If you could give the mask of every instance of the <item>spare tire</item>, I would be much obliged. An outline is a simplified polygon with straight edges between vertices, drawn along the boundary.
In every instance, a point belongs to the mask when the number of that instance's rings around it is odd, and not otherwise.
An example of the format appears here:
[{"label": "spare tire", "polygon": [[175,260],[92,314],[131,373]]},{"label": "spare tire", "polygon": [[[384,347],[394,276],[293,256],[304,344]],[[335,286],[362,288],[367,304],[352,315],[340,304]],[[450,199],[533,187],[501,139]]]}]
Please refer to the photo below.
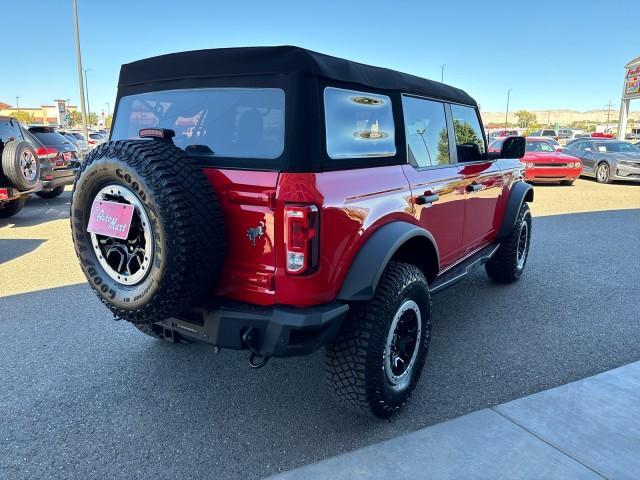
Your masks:
[{"label": "spare tire", "polygon": [[[75,249],[82,269],[92,288],[115,316],[139,324],[146,324],[184,314],[197,304],[213,287],[221,269],[224,252],[224,227],[221,209],[216,194],[200,169],[191,164],[183,151],[170,143],[154,140],[111,141],[99,146],[89,153],[76,178],[71,205],[71,228]],[[88,232],[88,225],[94,201],[107,201],[132,205],[133,213],[127,238],[123,240]]]},{"label": "spare tire", "polygon": [[40,179],[40,164],[38,156],[35,150],[28,141],[17,140],[13,140],[5,144],[2,154],[2,171],[8,179],[18,190],[23,191],[28,190],[35,187]]}]

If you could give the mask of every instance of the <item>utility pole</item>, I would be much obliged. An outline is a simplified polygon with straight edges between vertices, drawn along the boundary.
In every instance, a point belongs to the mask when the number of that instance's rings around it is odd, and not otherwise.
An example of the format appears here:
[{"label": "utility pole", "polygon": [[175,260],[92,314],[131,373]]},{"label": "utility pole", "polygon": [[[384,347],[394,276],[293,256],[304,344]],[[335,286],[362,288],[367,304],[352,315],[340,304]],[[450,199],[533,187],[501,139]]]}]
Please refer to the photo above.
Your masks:
[{"label": "utility pole", "polygon": [[444,71],[446,64],[442,64],[441,67],[441,83],[444,83]]},{"label": "utility pole", "polygon": [[81,107],[82,121],[83,134],[86,140],[88,141],[87,117],[85,107],[85,99],[82,64],[80,44],[79,28],[77,6],[77,0],[73,0],[75,26],[76,48],[77,66],[79,83]]},{"label": "utility pole", "polygon": [[91,112],[89,98],[88,80],[88,76],[87,73],[92,70],[90,69],[84,69],[83,67],[85,86],[87,106],[87,122],[90,127],[91,125]]},{"label": "utility pole", "polygon": [[510,88],[507,93],[507,101],[505,119],[505,130],[508,129],[508,116],[509,110],[510,92],[513,90]]},{"label": "utility pole", "polygon": [[19,110],[19,101],[20,97],[18,96],[14,97],[16,98],[16,109]]},{"label": "utility pole", "polygon": [[611,98],[607,106],[608,108],[607,118],[606,125],[606,132],[608,133],[609,128],[610,116],[612,104]]},{"label": "utility pole", "polygon": [[107,115],[110,115],[111,114],[110,107],[110,103],[108,102],[106,102],[107,110]]}]

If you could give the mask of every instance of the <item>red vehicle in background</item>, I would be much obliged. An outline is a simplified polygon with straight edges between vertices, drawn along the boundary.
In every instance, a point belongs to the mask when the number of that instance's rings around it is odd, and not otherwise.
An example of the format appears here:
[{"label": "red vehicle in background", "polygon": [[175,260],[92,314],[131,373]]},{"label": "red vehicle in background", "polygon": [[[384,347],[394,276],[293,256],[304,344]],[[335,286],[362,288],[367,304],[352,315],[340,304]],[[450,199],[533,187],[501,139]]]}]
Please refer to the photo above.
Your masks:
[{"label": "red vehicle in background", "polygon": [[591,134],[592,139],[593,138],[597,138],[610,139],[614,138],[614,135],[611,133],[609,133],[595,132]]},{"label": "red vehicle in background", "polygon": [[[525,180],[529,182],[542,183],[560,183],[564,185],[572,185],[576,179],[580,176],[582,169],[582,164],[579,159],[556,150],[544,137],[526,137],[526,155],[520,160],[525,166]],[[489,152],[499,152],[505,139],[498,139],[489,146]]]}]

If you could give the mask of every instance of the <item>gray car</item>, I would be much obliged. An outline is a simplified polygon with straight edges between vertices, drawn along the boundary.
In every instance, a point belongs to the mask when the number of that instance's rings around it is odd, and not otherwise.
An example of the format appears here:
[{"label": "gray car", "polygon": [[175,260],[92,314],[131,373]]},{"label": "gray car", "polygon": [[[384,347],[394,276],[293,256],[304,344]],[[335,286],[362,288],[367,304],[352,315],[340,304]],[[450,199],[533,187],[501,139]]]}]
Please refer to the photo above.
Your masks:
[{"label": "gray car", "polygon": [[630,142],[613,140],[591,139],[573,142],[562,151],[579,158],[583,164],[582,176],[594,177],[598,183],[609,183],[620,180],[640,182],[640,150]]}]

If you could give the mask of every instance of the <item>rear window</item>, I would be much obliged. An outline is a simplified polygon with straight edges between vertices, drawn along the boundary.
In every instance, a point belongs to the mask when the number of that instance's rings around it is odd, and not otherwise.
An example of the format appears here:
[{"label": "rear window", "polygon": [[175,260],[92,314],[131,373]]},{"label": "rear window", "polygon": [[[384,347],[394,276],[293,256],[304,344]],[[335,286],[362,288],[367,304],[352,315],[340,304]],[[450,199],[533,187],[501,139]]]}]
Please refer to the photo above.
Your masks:
[{"label": "rear window", "polygon": [[32,134],[45,146],[60,146],[70,144],[70,141],[61,134],[57,132],[52,129],[44,127],[31,127],[27,130]]},{"label": "rear window", "polygon": [[272,159],[280,157],[284,149],[284,129],[285,95],[283,90],[275,88],[208,88],[202,89],[169,90],[126,96],[120,100],[112,133],[112,140],[136,138],[141,128],[167,128],[175,131],[174,144],[192,154],[231,158]]}]

